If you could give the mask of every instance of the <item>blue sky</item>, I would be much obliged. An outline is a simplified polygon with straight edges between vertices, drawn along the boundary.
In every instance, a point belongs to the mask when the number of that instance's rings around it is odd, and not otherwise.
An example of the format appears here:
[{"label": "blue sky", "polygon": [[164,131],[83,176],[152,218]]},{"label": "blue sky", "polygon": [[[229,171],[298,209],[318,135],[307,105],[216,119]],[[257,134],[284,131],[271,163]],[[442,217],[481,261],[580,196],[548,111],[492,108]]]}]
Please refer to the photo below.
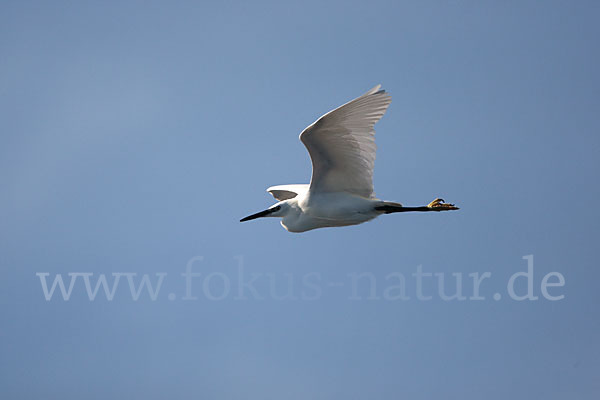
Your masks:
[{"label": "blue sky", "polygon": [[[380,398],[595,399],[600,391],[597,243],[599,236],[599,109],[598,2],[170,2],[4,2],[0,5],[0,182],[0,316],[0,387],[2,398],[77,398],[348,399]],[[376,194],[383,199],[419,206],[439,196],[462,207],[460,212],[385,216],[359,226],[289,234],[272,218],[240,224],[238,219],[274,203],[264,189],[275,184],[309,182],[310,160],[297,134],[322,114],[380,83],[394,98],[386,116],[377,125]],[[445,274],[447,293],[452,293],[453,274],[462,274],[465,294],[472,295],[469,273],[491,273],[480,289],[485,300],[445,301],[438,296],[434,276],[423,288],[433,299],[418,301],[413,275],[419,266],[425,272]],[[111,302],[101,292],[91,302],[80,274],[67,301],[57,293],[47,302],[37,273],[46,273],[49,284],[60,273],[67,285],[70,272],[88,273],[93,284],[102,273],[113,283],[113,273],[123,274]],[[507,283],[513,274],[527,270],[526,255],[534,255],[533,288],[537,301],[509,299]],[[126,284],[147,274],[154,284],[165,273],[155,301],[144,290],[135,302]],[[542,278],[553,271],[563,275],[566,284],[548,290],[564,299],[550,302],[541,295]],[[408,300],[389,299],[390,273],[405,276]],[[202,255],[193,265],[193,300],[185,300],[185,265]],[[515,291],[526,293],[525,278],[519,278]],[[285,294],[292,287],[292,298],[277,299],[272,290]],[[251,276],[259,299],[246,289]],[[354,288],[352,276],[367,274]]]}]

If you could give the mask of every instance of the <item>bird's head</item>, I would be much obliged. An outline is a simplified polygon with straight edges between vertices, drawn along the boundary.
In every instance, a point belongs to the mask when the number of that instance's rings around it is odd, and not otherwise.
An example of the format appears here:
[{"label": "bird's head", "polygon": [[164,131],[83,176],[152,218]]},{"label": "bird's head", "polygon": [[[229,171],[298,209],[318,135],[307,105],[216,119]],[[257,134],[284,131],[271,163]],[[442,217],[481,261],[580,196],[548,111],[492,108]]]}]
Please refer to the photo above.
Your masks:
[{"label": "bird's head", "polygon": [[243,222],[263,217],[283,217],[288,211],[290,207],[287,200],[276,203],[265,210],[248,216],[241,219],[240,222]]}]

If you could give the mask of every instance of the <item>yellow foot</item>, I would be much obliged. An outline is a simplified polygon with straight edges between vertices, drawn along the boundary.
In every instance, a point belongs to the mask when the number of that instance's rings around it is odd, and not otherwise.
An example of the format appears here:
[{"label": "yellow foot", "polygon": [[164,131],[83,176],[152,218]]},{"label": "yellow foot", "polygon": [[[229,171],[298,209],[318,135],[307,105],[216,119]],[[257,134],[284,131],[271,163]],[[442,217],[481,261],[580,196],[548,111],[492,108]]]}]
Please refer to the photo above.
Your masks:
[{"label": "yellow foot", "polygon": [[435,211],[456,210],[460,209],[453,204],[445,203],[443,199],[438,198],[433,201],[429,203],[427,207]]}]

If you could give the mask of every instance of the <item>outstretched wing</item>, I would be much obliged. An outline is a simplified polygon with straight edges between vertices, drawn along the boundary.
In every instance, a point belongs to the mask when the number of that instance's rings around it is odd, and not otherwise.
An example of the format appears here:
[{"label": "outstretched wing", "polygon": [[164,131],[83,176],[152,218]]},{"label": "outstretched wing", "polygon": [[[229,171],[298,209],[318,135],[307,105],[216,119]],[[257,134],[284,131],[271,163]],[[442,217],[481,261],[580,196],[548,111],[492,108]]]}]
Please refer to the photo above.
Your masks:
[{"label": "outstretched wing", "polygon": [[267,190],[275,199],[281,201],[293,198],[308,191],[309,185],[307,184],[292,184],[288,185],[281,185],[269,187]]},{"label": "outstretched wing", "polygon": [[310,192],[346,192],[368,198],[374,197],[372,180],[376,150],[374,125],[384,114],[391,102],[391,96],[378,85],[365,94],[325,114],[301,133],[300,139],[306,147],[311,158],[313,168],[310,188]]}]

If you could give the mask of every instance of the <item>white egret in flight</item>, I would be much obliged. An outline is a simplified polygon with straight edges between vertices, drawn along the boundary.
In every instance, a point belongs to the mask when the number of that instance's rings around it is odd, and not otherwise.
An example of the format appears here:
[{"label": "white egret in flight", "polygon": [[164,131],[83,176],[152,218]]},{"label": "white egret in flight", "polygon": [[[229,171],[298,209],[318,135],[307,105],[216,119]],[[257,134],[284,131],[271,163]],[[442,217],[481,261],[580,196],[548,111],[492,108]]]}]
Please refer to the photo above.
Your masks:
[{"label": "white egret in flight", "polygon": [[312,160],[312,175],[310,184],[296,184],[272,186],[266,190],[280,201],[265,210],[241,219],[242,222],[262,217],[280,217],[282,226],[290,232],[302,232],[318,228],[356,225],[373,219],[382,214],[415,211],[435,211],[458,210],[454,205],[445,203],[443,199],[437,198],[426,206],[414,207],[406,207],[398,203],[379,200],[374,195],[372,178],[376,153],[374,124],[381,119],[391,102],[391,96],[378,85],[365,94],[325,114],[300,134],[300,139],[306,147]]}]

